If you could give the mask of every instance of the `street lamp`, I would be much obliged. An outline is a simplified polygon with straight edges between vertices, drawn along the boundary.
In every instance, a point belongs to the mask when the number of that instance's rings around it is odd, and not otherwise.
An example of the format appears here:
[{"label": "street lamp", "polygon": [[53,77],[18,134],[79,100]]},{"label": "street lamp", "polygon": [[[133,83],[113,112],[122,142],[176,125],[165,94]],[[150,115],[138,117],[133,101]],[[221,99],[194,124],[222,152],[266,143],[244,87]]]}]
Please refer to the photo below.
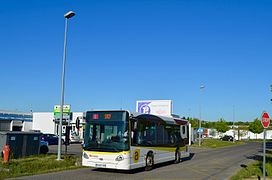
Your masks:
[{"label": "street lamp", "polygon": [[65,19],[65,25],[64,42],[63,58],[62,75],[62,85],[61,98],[60,113],[60,117],[58,133],[59,137],[58,142],[58,149],[57,160],[61,160],[61,155],[62,131],[62,127],[63,113],[64,95],[64,90],[65,80],[64,82],[65,76],[65,72],[66,54],[66,44],[68,25],[68,19],[72,18],[75,14],[73,11],[69,11],[64,15]]},{"label": "street lamp", "polygon": [[[201,101],[200,104],[200,113],[199,126],[199,146],[201,146],[201,140],[202,142],[201,133],[202,135],[201,128]],[[200,86],[200,91],[206,87],[203,85]]]},{"label": "street lamp", "polygon": [[235,141],[235,127],[234,129],[235,121],[235,107],[233,104],[233,144]]}]

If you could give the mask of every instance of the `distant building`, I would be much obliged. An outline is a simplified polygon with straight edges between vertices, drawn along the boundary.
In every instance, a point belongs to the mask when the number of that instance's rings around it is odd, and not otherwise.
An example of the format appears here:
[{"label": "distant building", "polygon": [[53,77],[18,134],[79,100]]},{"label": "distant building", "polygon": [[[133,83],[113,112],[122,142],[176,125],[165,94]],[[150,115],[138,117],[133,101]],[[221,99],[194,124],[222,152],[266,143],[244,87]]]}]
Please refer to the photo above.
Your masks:
[{"label": "distant building", "polygon": [[[257,139],[263,139],[263,133],[255,134],[247,130],[242,130],[241,128],[238,132],[238,127],[237,125],[235,130],[231,129],[224,133],[220,133],[215,129],[208,128],[204,128],[203,137],[204,138],[213,138],[218,139],[224,136],[225,135],[233,136],[235,140],[240,140]],[[272,130],[267,130],[266,133],[266,138],[268,139],[272,139]],[[195,128],[194,135],[195,139],[198,137],[197,128]]]},{"label": "distant building", "polygon": [[[43,133],[58,134],[58,129],[59,119],[57,120],[55,120],[53,112],[33,112],[33,124],[32,129],[34,130],[38,130]],[[83,136],[83,128],[85,121],[85,120],[83,117],[84,112],[71,112],[70,115],[70,120],[66,121],[63,121],[62,133],[66,133],[65,132],[66,125],[70,125],[72,127],[71,131],[76,133],[80,135],[81,139]],[[80,126],[78,130],[76,127],[76,119],[78,118],[80,122]]]},{"label": "distant building", "polygon": [[[10,111],[0,110],[0,131],[25,131],[36,130],[45,133],[58,134],[58,129],[59,119],[55,120],[54,116],[54,112],[36,112],[30,113],[18,112],[14,112]],[[70,115],[70,119],[63,122],[63,127],[62,132],[65,133],[65,129],[67,125],[69,125],[73,128],[71,130],[77,134],[79,134],[82,139],[83,135],[83,131],[85,122],[85,120],[83,117],[84,112],[71,112]],[[79,119],[80,122],[79,129],[76,128],[76,119]]]},{"label": "distant building", "polygon": [[28,131],[32,129],[33,116],[32,113],[16,112],[0,110],[0,131]]}]

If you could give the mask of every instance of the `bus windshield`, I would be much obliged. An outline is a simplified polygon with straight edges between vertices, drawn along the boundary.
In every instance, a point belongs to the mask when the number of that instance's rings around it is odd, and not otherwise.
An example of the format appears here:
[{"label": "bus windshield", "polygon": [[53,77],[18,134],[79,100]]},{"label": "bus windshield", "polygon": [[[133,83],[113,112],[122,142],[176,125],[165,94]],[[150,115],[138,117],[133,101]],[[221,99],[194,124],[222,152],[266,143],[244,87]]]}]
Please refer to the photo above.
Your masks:
[{"label": "bus windshield", "polygon": [[126,114],[126,112],[118,112],[104,113],[90,112],[89,115],[87,111],[86,120],[86,126],[84,140],[84,144],[83,146],[84,150],[96,151],[107,152],[117,152],[124,151],[129,149],[128,142],[128,127],[127,129],[128,124]]}]

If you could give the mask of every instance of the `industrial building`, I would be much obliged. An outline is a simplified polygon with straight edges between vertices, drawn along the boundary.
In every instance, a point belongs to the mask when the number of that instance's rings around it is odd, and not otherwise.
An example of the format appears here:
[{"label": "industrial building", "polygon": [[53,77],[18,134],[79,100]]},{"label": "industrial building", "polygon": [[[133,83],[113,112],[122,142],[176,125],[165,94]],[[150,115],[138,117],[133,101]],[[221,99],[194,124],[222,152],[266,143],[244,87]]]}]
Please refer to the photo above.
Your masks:
[{"label": "industrial building", "polygon": [[[54,117],[54,112],[35,112],[31,113],[19,112],[15,112],[2,110],[1,112],[0,110],[0,131],[26,131],[35,130],[39,131],[43,133],[57,134],[58,130],[58,121],[60,120],[55,120]],[[68,125],[72,126],[72,132],[75,132],[80,135],[81,139],[83,136],[83,127],[84,123],[83,112],[71,112],[70,115],[70,119],[64,121],[63,124],[63,128],[62,132],[65,133],[65,129],[66,125]],[[80,126],[78,130],[76,127],[76,119],[79,119],[80,123]]]},{"label": "industrial building", "polygon": [[0,110],[0,131],[28,131],[32,129],[33,116],[32,113],[15,112],[9,111]]},{"label": "industrial building", "polygon": [[[39,130],[43,133],[59,134],[58,133],[58,122],[59,120],[56,121],[54,117],[54,113],[52,112],[33,112],[33,122],[32,129],[35,130]],[[63,122],[62,133],[65,133],[65,127],[68,125],[72,126],[72,132],[75,132],[80,135],[81,139],[83,136],[83,127],[85,123],[83,116],[84,113],[82,112],[71,112],[70,115],[70,119],[66,120]],[[80,126],[78,130],[76,127],[76,119],[79,119],[80,123]]]}]

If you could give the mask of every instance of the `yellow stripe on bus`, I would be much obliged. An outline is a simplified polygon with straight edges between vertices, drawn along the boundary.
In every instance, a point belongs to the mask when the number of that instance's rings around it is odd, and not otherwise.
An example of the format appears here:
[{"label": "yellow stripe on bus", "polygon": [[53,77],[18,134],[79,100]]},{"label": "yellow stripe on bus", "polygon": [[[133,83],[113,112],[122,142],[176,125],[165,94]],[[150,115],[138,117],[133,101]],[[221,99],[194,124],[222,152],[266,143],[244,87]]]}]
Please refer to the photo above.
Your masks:
[{"label": "yellow stripe on bus", "polygon": [[[145,146],[134,146],[134,148],[142,148],[156,150],[167,151],[171,152],[175,152],[176,151],[176,147],[157,147],[149,146],[151,147]],[[180,147],[179,150],[181,151],[185,150],[186,147]]]},{"label": "yellow stripe on bus", "polygon": [[[176,147],[156,147],[152,146],[148,147],[149,146],[133,146],[131,147],[140,149],[142,148],[147,149],[158,150],[165,151],[174,152],[176,151]],[[95,154],[106,154],[115,155],[122,154],[127,155],[125,154],[130,154],[130,150],[126,151],[118,152],[107,152],[93,151],[89,151],[85,150],[82,152],[85,152]],[[179,150],[182,151],[186,149],[186,145],[185,147],[180,147]]]}]

